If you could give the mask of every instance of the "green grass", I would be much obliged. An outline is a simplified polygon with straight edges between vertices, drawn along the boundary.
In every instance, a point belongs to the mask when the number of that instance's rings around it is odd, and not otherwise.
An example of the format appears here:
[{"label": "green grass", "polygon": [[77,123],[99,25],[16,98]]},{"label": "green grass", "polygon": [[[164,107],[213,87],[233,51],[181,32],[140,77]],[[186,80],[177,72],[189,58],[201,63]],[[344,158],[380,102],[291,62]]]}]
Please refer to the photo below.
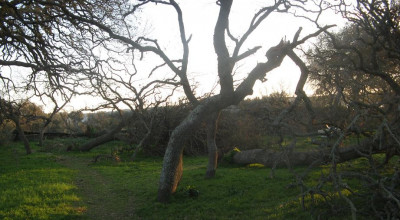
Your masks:
[{"label": "green grass", "polygon": [[[79,206],[79,198],[76,193],[77,189],[73,182],[74,175],[76,171],[67,169],[57,163],[57,156],[49,153],[35,153],[31,155],[25,155],[22,144],[13,144],[13,146],[0,146],[0,219],[67,219],[76,218],[80,216],[86,207]],[[38,147],[33,146],[35,151]]]},{"label": "green grass", "polygon": [[[301,209],[300,189],[293,185],[295,177],[286,169],[275,169],[275,178],[270,178],[270,169],[258,164],[240,166],[224,163],[218,168],[215,179],[205,179],[207,159],[203,157],[184,157],[184,173],[178,189],[169,204],[161,204],[156,201],[158,184],[163,159],[159,157],[152,158],[139,156],[135,162],[127,161],[131,153],[127,152],[120,155],[121,163],[108,159],[101,160],[97,163],[89,163],[94,156],[100,154],[110,154],[113,149],[124,146],[118,142],[111,142],[88,153],[56,151],[52,153],[41,152],[35,147],[36,152],[29,156],[24,155],[22,145],[8,146],[0,146],[1,171],[0,188],[0,218],[19,219],[72,219],[76,218],[93,219],[110,219],[112,215],[116,219],[311,219],[316,218],[320,213],[322,218],[333,218],[329,208],[325,205],[320,197],[316,197],[316,203],[312,205],[309,196],[305,200],[308,210]],[[327,166],[312,170],[309,178],[305,179],[307,185],[316,184],[320,174],[327,171]],[[366,159],[360,159],[354,162],[348,162],[340,165],[338,169],[360,169],[367,164]],[[337,219],[351,219],[350,209],[345,209],[335,214]],[[358,187],[360,183],[352,179],[347,184]],[[295,171],[300,172],[306,169],[299,166]],[[335,199],[334,203],[343,203],[342,199]],[[327,184],[324,189],[329,190],[331,186]],[[58,140],[63,144],[69,140]],[[66,160],[70,160],[70,165],[66,165]],[[376,158],[382,160],[382,155]],[[332,194],[333,199],[338,195]],[[394,173],[391,169],[387,173]]]},{"label": "green grass", "polygon": [[[269,179],[269,169],[264,169],[249,167],[220,167],[217,172],[216,179],[204,179],[207,161],[205,157],[190,157],[184,159],[184,174],[177,193],[173,197],[171,202],[167,205],[156,202],[156,195],[161,167],[161,158],[146,159],[142,158],[137,162],[121,163],[117,165],[100,164],[92,166],[106,176],[115,180],[114,190],[122,192],[130,191],[134,194],[135,202],[135,212],[138,217],[146,219],[266,219],[270,216],[290,218],[297,216],[310,217],[308,212],[301,211],[299,206],[281,211],[281,207],[289,201],[297,201],[298,190],[285,188],[291,181],[291,175],[284,170],[276,171],[279,178]],[[198,192],[198,197],[192,197],[188,195],[186,188],[195,188]]]}]

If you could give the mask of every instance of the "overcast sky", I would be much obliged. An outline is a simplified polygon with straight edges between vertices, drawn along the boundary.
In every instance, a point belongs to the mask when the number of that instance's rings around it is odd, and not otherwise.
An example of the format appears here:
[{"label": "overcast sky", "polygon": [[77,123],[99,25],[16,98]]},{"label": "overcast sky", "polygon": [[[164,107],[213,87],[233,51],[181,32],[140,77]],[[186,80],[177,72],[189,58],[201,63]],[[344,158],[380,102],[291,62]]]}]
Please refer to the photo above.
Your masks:
[{"label": "overcast sky", "polygon": [[[217,83],[216,62],[216,57],[213,46],[213,33],[219,9],[214,0],[187,0],[183,1],[178,1],[182,9],[183,13],[187,36],[192,35],[190,47],[189,78],[193,79],[199,83],[201,92],[208,92],[213,85]],[[299,27],[303,27],[302,36],[310,33],[316,28],[310,22],[300,18],[295,18],[291,15],[279,13],[281,14],[276,13],[267,18],[261,26],[253,34],[242,48],[242,52],[255,46],[264,46],[257,53],[240,64],[237,70],[236,79],[241,79],[249,70],[255,66],[257,62],[266,62],[265,53],[269,47],[277,44],[284,37],[291,40]],[[149,35],[159,38],[159,43],[167,49],[167,53],[173,54],[174,48],[180,48],[179,37],[176,15],[175,11],[170,7],[157,5],[149,7],[144,10],[143,19],[148,25],[146,29]],[[297,67],[286,57],[281,67],[267,74],[267,82],[262,84],[259,82],[254,90],[255,95],[266,94],[283,89],[288,90],[289,93],[293,93],[299,77],[300,73]],[[234,0],[230,16],[230,23],[231,31],[234,36],[240,37],[248,27],[255,12],[268,1],[254,0]],[[321,17],[321,23],[330,24],[336,24],[341,27],[344,24],[339,15],[331,13],[327,14]],[[306,92],[310,93],[313,91],[309,90]]]},{"label": "overcast sky", "polygon": [[[189,45],[190,49],[188,77],[198,86],[197,95],[208,93],[218,83],[216,57],[213,45],[213,32],[219,10],[215,0],[182,0],[178,2],[182,9],[187,36],[193,35]],[[235,69],[235,80],[240,80],[259,62],[267,61],[265,54],[269,47],[276,45],[283,38],[292,39],[299,27],[303,28],[300,38],[316,30],[314,25],[304,19],[294,18],[291,14],[277,13],[272,15],[263,22],[242,47],[242,52],[257,46],[263,46],[257,53],[241,62]],[[181,50],[176,11],[171,7],[158,4],[146,6],[141,15],[139,33],[145,33],[147,37],[157,39],[159,44],[172,59],[179,59]],[[300,74],[299,69],[286,57],[281,66],[268,74],[266,83],[257,82],[254,91],[253,97],[269,94],[284,89],[292,96]],[[269,0],[234,0],[230,16],[230,27],[233,35],[239,37],[246,31],[254,14]],[[84,97],[74,98],[66,110],[76,110],[88,106],[94,106],[100,99]],[[326,13],[320,19],[322,24],[337,24],[340,28],[344,23],[340,16],[332,13]],[[161,63],[147,62],[144,68],[148,70]],[[306,93],[311,94],[312,90],[306,87]],[[229,49],[233,50],[233,44]],[[215,92],[219,92],[218,86]]]}]

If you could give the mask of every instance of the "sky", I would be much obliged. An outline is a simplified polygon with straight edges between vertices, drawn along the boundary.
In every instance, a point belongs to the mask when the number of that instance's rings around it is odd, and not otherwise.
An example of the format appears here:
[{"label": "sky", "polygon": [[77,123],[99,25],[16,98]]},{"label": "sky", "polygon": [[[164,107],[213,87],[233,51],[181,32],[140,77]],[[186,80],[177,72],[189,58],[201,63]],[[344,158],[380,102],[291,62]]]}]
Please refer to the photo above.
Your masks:
[{"label": "sky", "polygon": [[[189,80],[197,87],[196,94],[200,95],[211,92],[214,87],[216,93],[219,93],[216,56],[213,45],[213,33],[219,10],[215,0],[177,0],[182,10],[187,36],[192,36],[189,46],[190,50],[188,74]],[[256,46],[263,47],[255,54],[242,61],[236,66],[234,79],[240,82],[258,62],[266,62],[265,52],[272,46],[277,44],[284,38],[291,40],[299,27],[303,28],[300,38],[316,30],[314,25],[304,19],[296,18],[291,15],[283,13],[276,13],[268,17],[249,38],[242,47],[241,53]],[[149,38],[158,39],[159,44],[171,59],[179,59],[181,54],[181,47],[176,12],[171,6],[157,5],[152,4],[145,7],[140,16],[138,33],[143,33]],[[281,66],[266,75],[267,82],[262,83],[258,81],[253,89],[254,93],[250,98],[258,97],[282,90],[284,90],[292,97],[300,75],[298,67],[286,57]],[[230,16],[230,25],[231,33],[236,37],[240,37],[247,29],[254,14],[269,0],[234,0]],[[65,110],[70,111],[88,107],[93,107],[103,100],[96,97],[75,97],[67,106]],[[327,13],[320,17],[321,24],[336,24],[339,28],[344,25],[344,20],[340,16],[333,13]],[[161,63],[150,56],[144,63],[138,65],[139,70],[147,73],[156,65]],[[312,89],[306,86],[305,90],[311,96]],[[49,111],[53,106],[45,106],[45,110]],[[147,74],[143,74],[143,80],[146,80]],[[233,50],[232,42],[228,49]]]},{"label": "sky", "polygon": [[[199,89],[203,92],[208,92],[218,82],[216,70],[217,68],[216,57],[213,46],[213,33],[219,10],[219,6],[216,5],[215,0],[187,0],[183,1],[179,1],[183,14],[187,36],[193,35],[190,44],[189,78],[198,82],[200,86]],[[269,47],[273,46],[279,43],[282,38],[292,39],[299,27],[303,28],[301,37],[316,30],[314,26],[310,22],[300,18],[295,18],[291,15],[279,13],[281,14],[274,14],[265,20],[261,26],[253,34],[242,48],[242,52],[255,46],[264,46],[257,53],[239,64],[236,70],[236,79],[241,79],[259,62],[266,62],[265,53]],[[176,14],[174,10],[167,6],[161,7],[148,7],[152,10],[145,11],[144,17],[151,26],[148,30],[150,36],[159,37],[159,43],[165,46],[168,51],[173,51],[174,46],[180,48]],[[290,59],[286,58],[279,68],[267,74],[267,82],[264,83],[258,82],[254,88],[255,96],[266,95],[276,91],[286,90],[290,95],[294,92],[300,72],[296,65]],[[234,0],[230,16],[230,23],[231,31],[234,36],[240,37],[249,26],[251,19],[254,14],[261,6],[265,5],[265,1],[255,0]],[[320,18],[322,24],[335,24],[339,26],[343,26],[344,22],[339,15],[332,13],[328,13]],[[305,92],[312,94],[312,89],[308,87]]]},{"label": "sky", "polygon": [[[190,50],[189,57],[188,77],[192,84],[196,86],[196,94],[201,95],[213,91],[219,93],[216,56],[213,45],[213,33],[219,10],[215,0],[182,0],[178,2],[182,10],[187,37],[192,36],[189,46]],[[315,25],[308,21],[285,13],[274,13],[263,22],[242,47],[241,53],[258,45],[263,47],[255,54],[239,63],[235,69],[234,79],[239,81],[259,62],[266,62],[265,52],[272,46],[276,46],[283,38],[291,40],[299,27],[303,28],[300,38],[316,30]],[[148,38],[157,39],[159,44],[171,59],[181,59],[181,47],[176,13],[173,7],[153,4],[145,7],[140,17],[139,33],[144,33]],[[267,81],[262,83],[258,80],[253,90],[254,94],[247,98],[254,98],[285,90],[290,96],[294,96],[294,91],[300,76],[300,70],[289,58],[285,58],[281,66],[267,74]],[[265,4],[266,0],[234,0],[230,16],[230,23],[231,33],[238,38],[246,31],[254,14]],[[338,29],[344,25],[344,21],[340,15],[329,12],[320,17],[321,24],[336,24]],[[76,109],[93,105],[98,101],[94,98],[81,97],[74,99],[69,108]],[[160,62],[146,61],[145,65],[138,64],[139,71],[147,72]],[[306,85],[305,90],[310,96],[313,92],[311,87]],[[233,44],[228,48],[233,52]],[[176,99],[185,95],[181,94]]]}]

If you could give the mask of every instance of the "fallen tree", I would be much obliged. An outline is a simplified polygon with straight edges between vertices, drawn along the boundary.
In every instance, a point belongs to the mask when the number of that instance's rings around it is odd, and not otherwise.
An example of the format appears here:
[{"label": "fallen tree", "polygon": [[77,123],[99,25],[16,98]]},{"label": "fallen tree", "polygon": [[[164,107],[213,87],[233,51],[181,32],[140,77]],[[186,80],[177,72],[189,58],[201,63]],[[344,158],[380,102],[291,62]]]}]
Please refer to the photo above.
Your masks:
[{"label": "fallen tree", "polygon": [[125,125],[125,121],[121,121],[117,126],[106,133],[85,143],[78,147],[79,150],[82,151],[89,151],[94,148],[100,145],[111,141],[115,139],[115,135],[121,131],[121,130]]},{"label": "fallen tree", "polygon": [[378,141],[374,141],[372,138],[363,141],[359,144],[343,147],[338,147],[326,148],[318,150],[308,151],[296,151],[289,147],[282,151],[278,151],[263,149],[255,149],[243,151],[236,153],[233,158],[233,162],[237,164],[242,164],[244,165],[256,163],[262,164],[267,167],[305,166],[328,164],[333,162],[340,163],[348,161],[362,157],[366,157],[371,154],[386,153],[386,160],[395,155],[400,155],[399,147],[394,144],[381,145]]}]

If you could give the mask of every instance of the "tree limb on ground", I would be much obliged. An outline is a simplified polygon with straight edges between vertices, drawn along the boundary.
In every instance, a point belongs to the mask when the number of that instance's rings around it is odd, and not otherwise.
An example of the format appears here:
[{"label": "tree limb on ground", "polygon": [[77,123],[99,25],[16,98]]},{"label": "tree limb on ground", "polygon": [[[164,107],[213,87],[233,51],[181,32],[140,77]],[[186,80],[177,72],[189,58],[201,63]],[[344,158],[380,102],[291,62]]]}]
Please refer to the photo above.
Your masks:
[{"label": "tree limb on ground", "polygon": [[[275,167],[273,166],[284,167],[289,161],[291,166],[302,166],[327,164],[332,162],[331,148],[323,148],[325,149],[304,152],[294,151],[279,151],[260,149],[255,149],[243,151],[236,153],[233,158],[234,163],[246,165],[247,164],[260,163],[267,167]],[[341,163],[362,157],[366,154],[369,154],[370,150],[372,154],[376,154],[385,152],[391,149],[396,149],[395,143],[394,145],[388,144],[381,147],[378,142],[369,139],[362,142],[358,145],[352,145],[350,146],[337,148],[335,153],[336,163]],[[399,150],[395,154],[399,155]],[[316,161],[320,162],[315,163]]]}]

